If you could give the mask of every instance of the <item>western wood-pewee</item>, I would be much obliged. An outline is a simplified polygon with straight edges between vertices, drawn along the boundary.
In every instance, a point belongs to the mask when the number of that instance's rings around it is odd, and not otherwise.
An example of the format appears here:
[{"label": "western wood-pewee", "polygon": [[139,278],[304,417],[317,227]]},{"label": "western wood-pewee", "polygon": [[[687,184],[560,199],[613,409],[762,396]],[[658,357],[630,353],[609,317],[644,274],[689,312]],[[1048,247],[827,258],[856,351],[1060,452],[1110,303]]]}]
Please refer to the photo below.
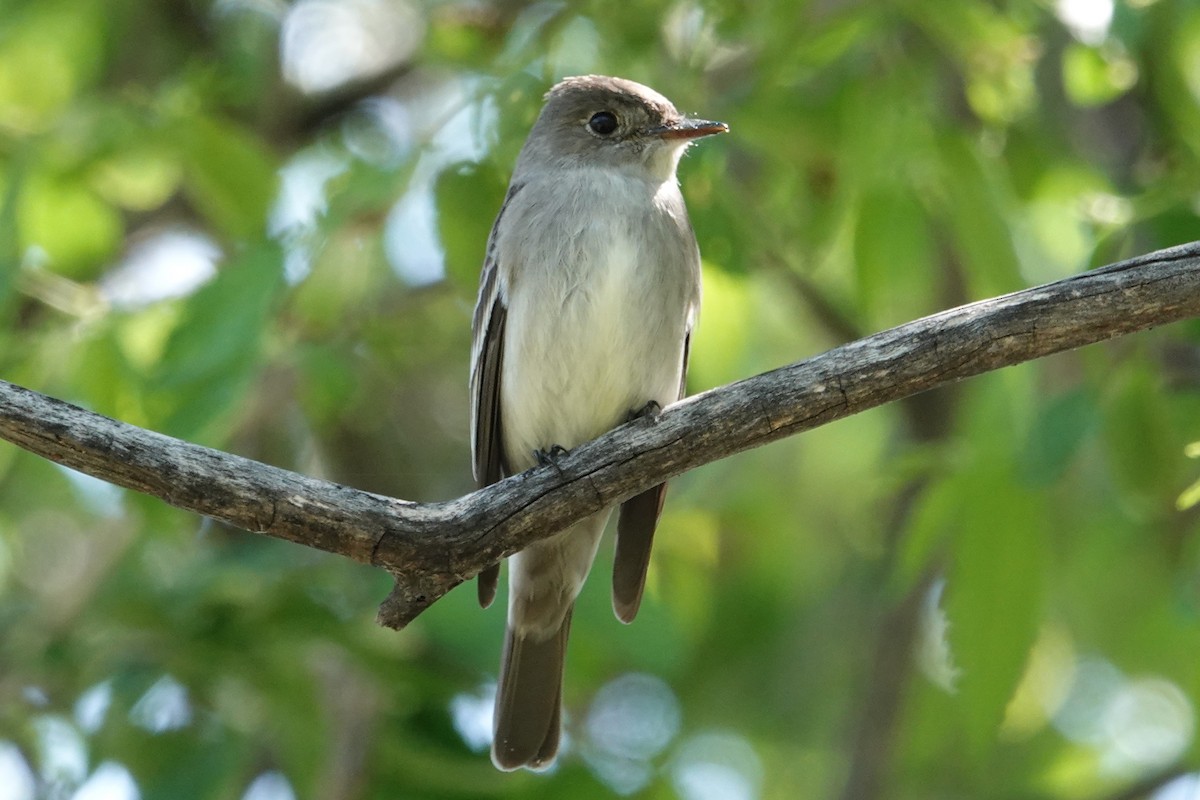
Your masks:
[{"label": "western wood-pewee", "polygon": [[[598,76],[568,78],[554,86],[519,156],[508,192],[489,237],[474,320],[471,380],[474,474],[481,487],[531,467],[560,450],[584,443],[639,414],[676,401],[683,395],[690,337],[700,304],[700,256],[675,173],[681,155],[694,139],[727,131],[726,124],[686,118],[658,92],[628,80]],[[611,509],[606,509],[512,556],[506,638],[496,700],[492,759],[502,769],[546,767],[554,760],[559,743],[564,656],[574,602],[589,571]],[[613,607],[622,622],[632,622],[640,604],[654,531],[667,485],[663,484],[621,504],[613,576]],[[498,564],[479,575],[479,601],[486,607],[495,595]]]}]

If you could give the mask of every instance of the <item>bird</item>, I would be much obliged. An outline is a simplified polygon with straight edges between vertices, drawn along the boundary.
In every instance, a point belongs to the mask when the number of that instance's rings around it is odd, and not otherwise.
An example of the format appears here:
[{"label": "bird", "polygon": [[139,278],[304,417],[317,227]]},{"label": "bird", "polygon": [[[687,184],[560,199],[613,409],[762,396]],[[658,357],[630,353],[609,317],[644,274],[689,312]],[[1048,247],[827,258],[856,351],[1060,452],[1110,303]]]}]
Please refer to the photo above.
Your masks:
[{"label": "bird", "polygon": [[[617,77],[589,75],[565,78],[552,87],[518,157],[508,189],[488,239],[473,322],[470,380],[473,474],[481,487],[545,462],[636,417],[653,414],[684,396],[691,334],[696,324],[701,296],[700,253],[675,173],[683,153],[696,139],[729,131],[725,123],[684,117],[667,98],[647,86]],[[510,556],[507,623],[494,712],[492,761],[500,770],[547,769],[559,751],[565,654],[574,603],[589,572],[612,508],[607,508]],[[623,502],[619,515],[612,581],[613,611],[622,622],[631,623],[641,603],[652,542],[666,491],[665,482]],[[478,601],[487,608],[496,594],[499,563],[478,575]]]}]

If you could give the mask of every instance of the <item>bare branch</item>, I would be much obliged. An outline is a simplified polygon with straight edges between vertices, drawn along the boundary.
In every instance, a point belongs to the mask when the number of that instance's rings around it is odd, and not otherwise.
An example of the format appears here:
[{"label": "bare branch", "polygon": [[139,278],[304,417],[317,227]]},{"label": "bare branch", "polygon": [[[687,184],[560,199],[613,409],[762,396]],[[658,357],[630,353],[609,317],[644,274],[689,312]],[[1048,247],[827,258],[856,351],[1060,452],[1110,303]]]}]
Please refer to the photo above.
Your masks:
[{"label": "bare branch", "polygon": [[942,385],[984,372],[1200,314],[1200,241],[1142,256],[1050,284],[956,308],[861,339],[815,357],[685,399],[665,409],[658,419],[641,418],[572,451],[553,466],[536,468],[459,499],[438,503],[414,503],[391,499],[318,480],[137,428],[0,381],[0,436],[36,454],[113,483],[157,496],[169,503],[245,529],[312,546],[389,569],[398,583],[378,613],[381,623],[401,628],[446,592],[487,565],[594,512],[698,466]]}]

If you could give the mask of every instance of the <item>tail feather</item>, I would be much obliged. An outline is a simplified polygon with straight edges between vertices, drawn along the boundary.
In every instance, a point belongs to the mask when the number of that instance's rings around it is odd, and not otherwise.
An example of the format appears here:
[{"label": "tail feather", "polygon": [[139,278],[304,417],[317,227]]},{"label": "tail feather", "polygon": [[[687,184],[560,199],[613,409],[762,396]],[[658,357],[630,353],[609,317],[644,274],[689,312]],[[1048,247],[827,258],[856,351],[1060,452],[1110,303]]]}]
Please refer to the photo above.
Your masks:
[{"label": "tail feather", "polygon": [[612,599],[614,611],[619,620],[627,624],[633,621],[640,606],[649,564],[654,533],[664,502],[667,484],[663,483],[627,500],[620,508],[613,570]]},{"label": "tail feather", "polygon": [[499,575],[500,564],[496,563],[485,568],[477,576],[477,590],[478,602],[482,608],[488,608],[495,598]]},{"label": "tail feather", "polygon": [[569,609],[558,631],[543,639],[531,635],[519,636],[510,626],[507,630],[495,707],[492,759],[497,767],[504,770],[514,770],[521,767],[536,769],[548,767],[557,754],[560,738],[563,671],[571,614]]}]

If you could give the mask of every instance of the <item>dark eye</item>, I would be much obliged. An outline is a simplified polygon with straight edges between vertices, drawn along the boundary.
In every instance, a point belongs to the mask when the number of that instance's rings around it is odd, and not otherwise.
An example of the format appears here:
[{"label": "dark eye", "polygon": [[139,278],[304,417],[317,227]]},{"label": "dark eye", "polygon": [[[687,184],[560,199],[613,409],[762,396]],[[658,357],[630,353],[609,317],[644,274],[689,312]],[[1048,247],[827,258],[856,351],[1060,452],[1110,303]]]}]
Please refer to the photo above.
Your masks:
[{"label": "dark eye", "polygon": [[595,133],[602,136],[606,136],[611,134],[618,128],[618,121],[616,117],[613,113],[606,111],[602,111],[594,114],[590,119],[587,126]]}]

